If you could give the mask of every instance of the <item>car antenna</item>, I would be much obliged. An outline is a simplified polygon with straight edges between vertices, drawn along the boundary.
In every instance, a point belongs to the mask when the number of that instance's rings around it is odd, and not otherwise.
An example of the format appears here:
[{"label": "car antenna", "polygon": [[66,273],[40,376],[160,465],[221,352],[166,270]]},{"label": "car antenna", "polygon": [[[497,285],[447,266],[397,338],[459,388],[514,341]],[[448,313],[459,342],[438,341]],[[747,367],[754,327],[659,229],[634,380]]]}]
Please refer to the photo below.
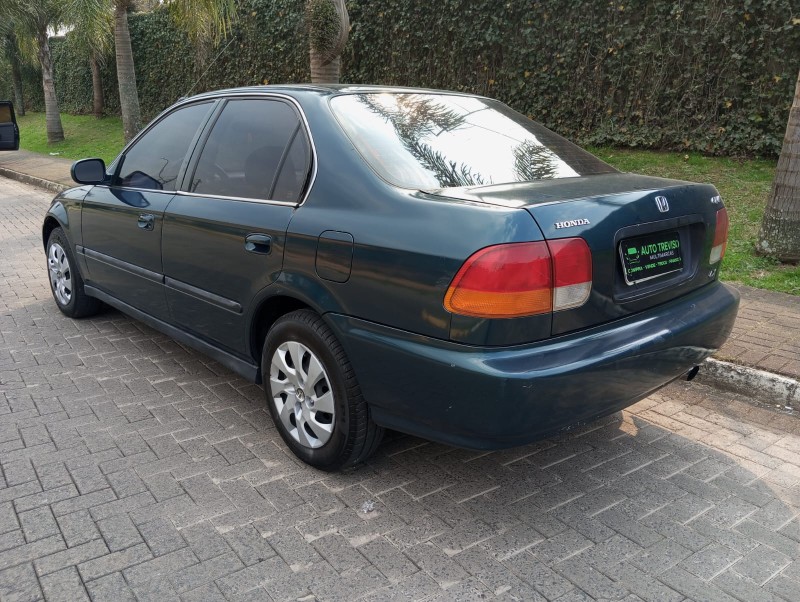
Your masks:
[{"label": "car antenna", "polygon": [[194,83],[187,93],[180,97],[178,100],[179,101],[183,100],[189,97],[189,96],[208,71],[215,63],[220,57],[228,47],[235,39],[235,36],[231,36],[231,38],[228,42],[212,61],[211,61],[207,67],[204,71]]}]

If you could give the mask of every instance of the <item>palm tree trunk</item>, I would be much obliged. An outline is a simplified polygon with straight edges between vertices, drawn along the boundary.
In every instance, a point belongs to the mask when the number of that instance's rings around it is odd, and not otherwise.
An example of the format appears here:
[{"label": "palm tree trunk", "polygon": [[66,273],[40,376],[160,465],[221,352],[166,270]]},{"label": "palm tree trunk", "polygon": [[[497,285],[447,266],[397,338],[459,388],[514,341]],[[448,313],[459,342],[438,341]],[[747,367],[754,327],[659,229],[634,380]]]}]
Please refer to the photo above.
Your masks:
[{"label": "palm tree trunk", "polygon": [[100,66],[95,53],[93,51],[90,56],[90,63],[92,74],[93,96],[93,112],[96,118],[101,118],[104,111],[104,102],[100,68]]},{"label": "palm tree trunk", "polygon": [[41,65],[46,118],[46,130],[48,143],[60,142],[64,140],[64,134],[59,111],[54,82],[53,64],[48,39],[48,35],[46,29],[41,29],[37,34],[38,57]]},{"label": "palm tree trunk", "polygon": [[127,2],[123,0],[115,0],[115,49],[120,101],[123,124],[123,129],[126,142],[131,140],[141,128],[141,119],[134,64],[127,15]]},{"label": "palm tree trunk", "polygon": [[340,58],[338,57],[326,63],[321,53],[311,49],[310,54],[311,80],[314,83],[339,83],[340,75]]},{"label": "palm tree trunk", "polygon": [[8,57],[11,69],[12,85],[14,97],[15,109],[18,116],[24,116],[25,112],[23,88],[23,82],[21,72],[21,66],[17,39],[13,31],[9,35],[8,43],[11,49]]},{"label": "palm tree trunk", "polygon": [[800,261],[800,74],[799,72],[793,103],[791,107],[786,131],[772,189],[763,218],[757,248],[759,253],[772,256],[783,262],[796,263]]}]

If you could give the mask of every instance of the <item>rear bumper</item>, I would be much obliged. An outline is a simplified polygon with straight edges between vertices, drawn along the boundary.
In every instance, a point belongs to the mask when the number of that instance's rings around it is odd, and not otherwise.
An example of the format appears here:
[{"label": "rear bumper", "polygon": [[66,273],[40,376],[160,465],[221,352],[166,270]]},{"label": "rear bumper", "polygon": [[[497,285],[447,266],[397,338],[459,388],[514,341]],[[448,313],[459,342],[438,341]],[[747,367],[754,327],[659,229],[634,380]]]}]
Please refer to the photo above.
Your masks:
[{"label": "rear bumper", "polygon": [[377,424],[440,442],[469,448],[494,449],[524,444],[561,429],[592,420],[631,405],[699,364],[726,341],[734,324],[739,302],[738,293],[717,281],[676,300],[644,312],[588,330],[528,345],[505,347],[475,347],[429,338],[337,314],[326,316],[345,347]]}]

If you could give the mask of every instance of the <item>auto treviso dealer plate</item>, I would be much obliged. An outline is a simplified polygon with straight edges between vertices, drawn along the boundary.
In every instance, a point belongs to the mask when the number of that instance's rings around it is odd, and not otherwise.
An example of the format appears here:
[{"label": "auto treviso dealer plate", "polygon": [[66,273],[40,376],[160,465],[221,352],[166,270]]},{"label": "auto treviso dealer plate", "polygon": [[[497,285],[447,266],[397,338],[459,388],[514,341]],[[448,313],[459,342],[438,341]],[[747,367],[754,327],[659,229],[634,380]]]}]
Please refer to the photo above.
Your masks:
[{"label": "auto treviso dealer plate", "polygon": [[679,271],[683,268],[683,257],[680,237],[677,231],[661,232],[628,239],[621,241],[619,249],[626,284],[631,285],[663,276],[667,274]]}]

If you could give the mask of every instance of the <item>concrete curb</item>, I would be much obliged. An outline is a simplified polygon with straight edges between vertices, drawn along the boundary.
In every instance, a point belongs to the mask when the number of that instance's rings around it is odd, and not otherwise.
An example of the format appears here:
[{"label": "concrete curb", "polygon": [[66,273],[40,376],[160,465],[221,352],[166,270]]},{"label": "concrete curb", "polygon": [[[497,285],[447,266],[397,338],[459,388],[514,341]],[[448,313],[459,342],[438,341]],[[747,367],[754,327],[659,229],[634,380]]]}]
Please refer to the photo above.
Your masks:
[{"label": "concrete curb", "polygon": [[800,409],[800,382],[794,379],[746,366],[709,358],[702,364],[697,377],[698,382],[722,389],[732,391],[763,402],[770,402],[781,405],[785,409],[789,410]]},{"label": "concrete curb", "polygon": [[5,167],[0,167],[0,175],[8,178],[45,189],[54,193],[58,193],[70,188],[63,184],[62,184],[15,171]]}]

